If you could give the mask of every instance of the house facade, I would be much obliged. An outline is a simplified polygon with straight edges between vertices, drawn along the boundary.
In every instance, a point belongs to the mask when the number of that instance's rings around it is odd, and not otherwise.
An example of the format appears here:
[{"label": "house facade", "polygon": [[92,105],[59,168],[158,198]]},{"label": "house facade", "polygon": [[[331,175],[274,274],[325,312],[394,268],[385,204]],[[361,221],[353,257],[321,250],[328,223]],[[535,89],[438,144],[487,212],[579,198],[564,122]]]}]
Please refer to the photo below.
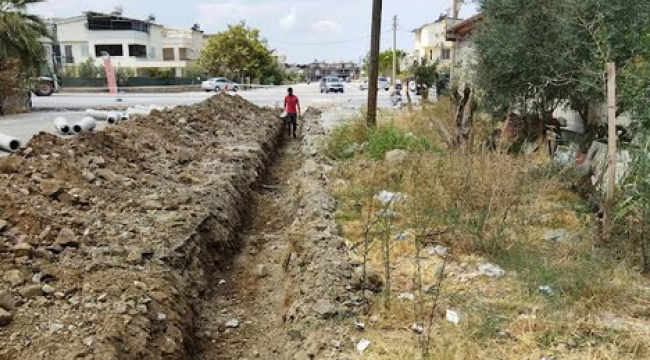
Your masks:
[{"label": "house facade", "polygon": [[319,80],[324,77],[338,77],[346,80],[349,79],[358,79],[361,75],[361,67],[357,64],[353,62],[339,62],[331,63],[316,61],[306,65],[304,71],[305,76],[313,80]]},{"label": "house facade", "polygon": [[455,44],[455,55],[452,63],[450,64],[451,68],[451,81],[457,83],[461,89],[467,83],[474,83],[475,74],[474,69],[476,62],[476,54],[475,45],[472,36],[483,23],[483,14],[478,14],[468,19],[460,22],[448,28],[446,35],[447,41],[451,42],[453,47]]},{"label": "house facade", "polygon": [[453,42],[448,40],[446,35],[449,28],[459,22],[459,20],[452,19],[446,15],[441,15],[436,21],[424,25],[412,31],[415,36],[414,52],[413,53],[414,58],[420,61],[424,59],[428,62],[438,62],[440,67],[447,70],[451,64],[451,57]]},{"label": "house facade", "polygon": [[44,44],[47,53],[51,54],[52,61],[57,69],[76,67],[92,58],[101,65],[101,58],[107,54],[111,56],[114,66],[133,69],[137,76],[146,76],[150,69],[173,69],[176,76],[181,76],[191,63],[197,59],[205,41],[203,33],[197,30],[182,30],[170,29],[156,23],[153,19],[143,20],[128,18],[121,15],[87,12],[80,16],[52,20],[54,42]]}]

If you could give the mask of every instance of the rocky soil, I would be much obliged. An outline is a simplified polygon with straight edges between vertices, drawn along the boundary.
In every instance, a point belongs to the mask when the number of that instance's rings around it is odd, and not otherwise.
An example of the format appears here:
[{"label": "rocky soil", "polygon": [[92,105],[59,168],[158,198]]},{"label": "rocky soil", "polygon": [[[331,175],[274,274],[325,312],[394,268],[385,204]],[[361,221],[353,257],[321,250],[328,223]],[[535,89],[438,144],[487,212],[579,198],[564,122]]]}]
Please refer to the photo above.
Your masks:
[{"label": "rocky soil", "polygon": [[212,273],[227,264],[227,259],[238,250],[236,234],[242,227],[252,186],[266,168],[276,146],[281,124],[275,111],[258,108],[240,98],[225,95],[213,98],[201,104],[165,112],[155,111],[150,117],[135,119],[122,126],[70,140],[63,140],[41,133],[21,152],[0,161],[0,359],[183,359],[193,346],[193,321],[196,317],[194,303],[209,286]]},{"label": "rocky soil", "polygon": [[282,129],[277,111],[259,108],[235,96],[221,95],[194,106],[154,112],[149,117],[133,119],[124,125],[67,141],[41,133],[22,151],[0,161],[0,359],[199,359],[348,359],[355,346],[353,316],[362,301],[355,289],[352,265],[334,219],[335,202],[326,189],[331,169],[317,151],[324,134],[315,111],[306,115],[302,141],[289,141],[275,154]]},{"label": "rocky soil", "polygon": [[331,169],[319,155],[318,148],[324,134],[317,113],[312,113],[304,119],[302,144],[293,140],[281,148],[276,164],[262,182],[254,201],[254,208],[250,225],[243,238],[244,251],[226,272],[216,275],[212,295],[204,300],[200,308],[201,320],[197,328],[196,338],[201,340],[192,357],[197,360],[232,359],[350,359],[355,345],[353,317],[362,301],[356,294],[353,284],[353,268],[349,262],[344,240],[339,236],[334,217],[335,201],[326,190]]}]

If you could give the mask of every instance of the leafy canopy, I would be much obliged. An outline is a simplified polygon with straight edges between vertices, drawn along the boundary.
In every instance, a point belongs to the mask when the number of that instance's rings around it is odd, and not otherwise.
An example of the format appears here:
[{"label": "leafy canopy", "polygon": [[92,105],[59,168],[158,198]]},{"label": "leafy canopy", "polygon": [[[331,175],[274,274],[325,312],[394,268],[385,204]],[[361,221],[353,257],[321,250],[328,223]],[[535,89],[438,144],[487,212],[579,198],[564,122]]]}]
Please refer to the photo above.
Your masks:
[{"label": "leafy canopy", "polygon": [[45,54],[41,39],[45,37],[50,37],[47,26],[38,16],[32,15],[27,13],[27,6],[33,4],[42,2],[45,0],[0,0],[0,61],[4,61],[11,58],[18,58],[25,64],[34,65],[43,60]]},{"label": "leafy canopy", "polygon": [[486,21],[475,37],[478,59],[478,83],[484,94],[484,102],[489,110],[495,114],[502,114],[512,105],[522,110],[549,113],[562,103],[566,103],[586,117],[590,104],[597,105],[604,101],[605,78],[604,73],[605,63],[612,61],[621,69],[638,53],[642,36],[650,26],[650,3],[646,0],[547,0],[541,1],[519,0],[478,0]]},{"label": "leafy canopy", "polygon": [[235,78],[242,76],[254,79],[260,79],[278,67],[272,56],[272,51],[268,49],[266,42],[261,39],[259,29],[248,27],[244,22],[234,25],[229,25],[228,30],[219,33],[209,39],[200,56],[199,64],[213,76],[225,76]]}]

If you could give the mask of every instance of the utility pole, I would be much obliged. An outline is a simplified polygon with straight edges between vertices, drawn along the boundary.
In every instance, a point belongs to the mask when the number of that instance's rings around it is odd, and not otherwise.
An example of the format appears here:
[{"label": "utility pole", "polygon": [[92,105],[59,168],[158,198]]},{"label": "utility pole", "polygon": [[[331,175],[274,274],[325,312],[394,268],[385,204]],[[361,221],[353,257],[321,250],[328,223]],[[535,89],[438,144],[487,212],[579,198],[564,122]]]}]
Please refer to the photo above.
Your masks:
[{"label": "utility pole", "polygon": [[396,47],[397,43],[397,24],[398,19],[396,14],[393,18],[393,60],[392,81],[393,85],[397,84],[396,83],[397,77],[397,51]]},{"label": "utility pole", "polygon": [[372,128],[376,127],[377,121],[377,107],[378,87],[379,65],[379,54],[381,38],[382,5],[382,0],[373,0],[372,20],[371,41],[369,67],[369,81],[368,98],[367,121],[368,126]]},{"label": "utility pole", "polygon": [[[450,71],[450,81],[453,82],[454,80],[456,62],[457,50],[457,43],[456,38],[452,45],[450,57],[451,62]],[[460,5],[460,0],[453,0],[451,15],[453,21],[459,18]],[[447,27],[449,23],[449,19],[447,19]]]}]

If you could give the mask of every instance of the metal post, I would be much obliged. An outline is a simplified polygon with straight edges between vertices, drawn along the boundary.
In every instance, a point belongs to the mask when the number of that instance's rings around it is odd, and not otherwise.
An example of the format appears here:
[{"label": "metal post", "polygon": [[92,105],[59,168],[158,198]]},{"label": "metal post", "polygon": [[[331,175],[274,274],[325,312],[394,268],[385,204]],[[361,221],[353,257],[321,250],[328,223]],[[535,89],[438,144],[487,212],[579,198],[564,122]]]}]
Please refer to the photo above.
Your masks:
[{"label": "metal post", "polygon": [[394,86],[396,84],[397,76],[397,51],[396,47],[397,41],[397,15],[395,15],[393,19],[393,61],[392,78],[392,82]]},{"label": "metal post", "polygon": [[377,123],[377,107],[378,87],[379,65],[379,55],[381,36],[382,6],[382,0],[373,0],[372,21],[371,43],[369,67],[369,79],[367,119],[367,123],[369,127],[375,127]]}]

